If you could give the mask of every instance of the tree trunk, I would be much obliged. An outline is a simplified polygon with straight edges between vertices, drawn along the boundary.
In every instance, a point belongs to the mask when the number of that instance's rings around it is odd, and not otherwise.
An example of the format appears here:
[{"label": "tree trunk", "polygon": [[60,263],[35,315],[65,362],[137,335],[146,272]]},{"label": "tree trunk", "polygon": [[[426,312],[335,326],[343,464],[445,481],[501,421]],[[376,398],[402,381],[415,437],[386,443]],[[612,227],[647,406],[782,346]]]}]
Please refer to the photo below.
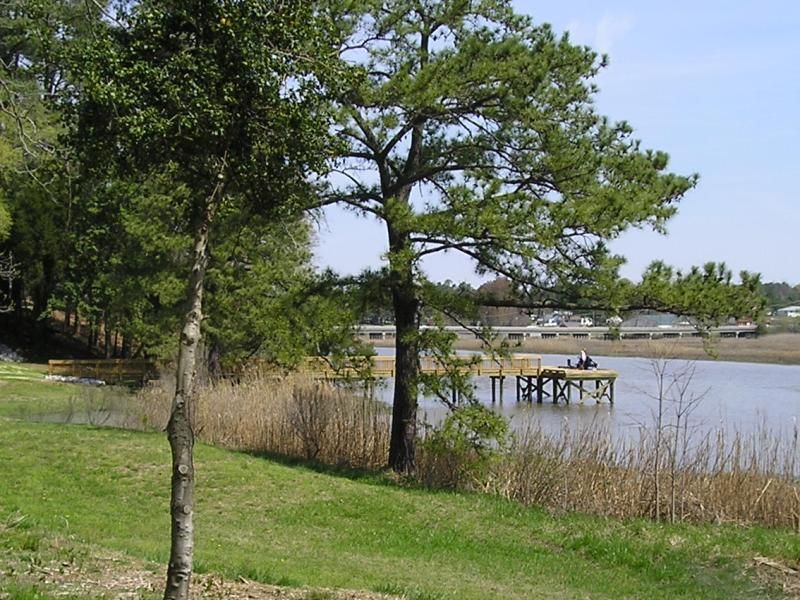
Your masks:
[{"label": "tree trunk", "polygon": [[419,366],[419,348],[417,315],[419,304],[413,280],[413,268],[408,251],[409,247],[408,236],[398,232],[389,223],[390,255],[390,278],[396,330],[395,382],[389,456],[389,466],[398,473],[408,473],[413,471],[416,465],[417,405]]},{"label": "tree trunk", "polygon": [[104,315],[102,322],[104,333],[104,356],[107,360],[112,357],[112,334],[108,318],[108,311]]},{"label": "tree trunk", "polygon": [[122,335],[121,356],[123,358],[131,358],[131,351],[132,341],[130,333],[124,331]]},{"label": "tree trunk", "polygon": [[193,506],[194,486],[192,408],[194,392],[197,352],[200,344],[203,288],[208,259],[208,242],[212,213],[210,204],[201,222],[196,229],[195,234],[193,267],[189,280],[188,299],[189,309],[186,315],[181,335],[176,376],[176,389],[167,431],[172,455],[171,511],[171,547],[164,600],[188,600],[193,558]]},{"label": "tree trunk", "polygon": [[87,350],[92,354],[94,354],[97,336],[97,330],[96,317],[92,316],[89,322],[89,325],[87,339]]}]

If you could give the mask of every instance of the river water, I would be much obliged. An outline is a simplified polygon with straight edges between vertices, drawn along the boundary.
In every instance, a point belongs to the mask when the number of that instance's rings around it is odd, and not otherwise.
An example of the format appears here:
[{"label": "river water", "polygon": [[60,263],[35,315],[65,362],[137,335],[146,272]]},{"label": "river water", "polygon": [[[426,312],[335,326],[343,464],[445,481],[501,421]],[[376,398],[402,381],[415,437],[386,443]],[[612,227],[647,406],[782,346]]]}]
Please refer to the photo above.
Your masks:
[{"label": "river water", "polygon": [[[700,434],[721,430],[745,434],[770,432],[771,436],[787,440],[793,436],[800,425],[800,366],[714,361],[689,361],[673,359],[659,365],[667,371],[664,379],[667,385],[676,378],[685,385],[683,400],[684,417],[695,432]],[[640,429],[653,427],[658,413],[658,388],[653,359],[593,356],[601,368],[613,369],[619,373],[615,388],[615,404],[597,403],[589,398],[583,405],[576,401],[573,389],[573,403],[553,405],[546,396],[542,404],[515,401],[515,378],[507,377],[504,389],[504,403],[491,404],[491,383],[489,378],[474,378],[477,399],[511,419],[512,425],[519,427],[531,420],[547,431],[557,431],[567,422],[572,426],[605,426],[617,437],[635,439]],[[663,395],[662,410],[663,422],[673,422],[680,409],[681,395],[675,385]],[[447,410],[435,399],[420,397],[421,416],[431,423],[439,422]],[[542,355],[542,364],[550,366],[564,365],[569,357],[562,355]],[[391,403],[393,381],[389,379],[378,393],[382,400]],[[379,354],[392,354],[394,349],[379,349]],[[691,377],[679,373],[693,370]]]}]

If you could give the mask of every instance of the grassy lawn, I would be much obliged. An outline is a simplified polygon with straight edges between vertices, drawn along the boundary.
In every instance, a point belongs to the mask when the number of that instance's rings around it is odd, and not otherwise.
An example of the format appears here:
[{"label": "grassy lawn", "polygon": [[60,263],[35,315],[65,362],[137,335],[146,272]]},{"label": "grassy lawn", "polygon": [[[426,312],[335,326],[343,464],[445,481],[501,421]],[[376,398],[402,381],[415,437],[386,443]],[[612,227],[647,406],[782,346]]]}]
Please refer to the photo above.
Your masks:
[{"label": "grassy lawn", "polygon": [[[395,485],[381,474],[353,478],[200,445],[196,449],[197,488],[195,570],[230,580],[242,578],[281,586],[370,590],[419,599],[460,598],[788,598],[769,563],[796,570],[800,562],[800,536],[792,532],[730,526],[670,526],[641,521],[626,523],[583,515],[554,516],[493,497],[428,491]],[[164,435],[80,426],[25,422],[0,418],[0,598],[47,598],[47,585],[25,577],[50,560],[62,570],[98,568],[98,557],[152,573],[159,580],[168,554],[169,448]],[[15,382],[13,402],[26,401]],[[303,597],[334,597],[317,593]]]},{"label": "grassy lawn", "polygon": [[96,387],[46,380],[47,365],[11,363],[0,362],[0,417],[4,416],[19,419],[37,420],[51,418],[61,421],[72,419],[87,421],[86,412],[95,412],[99,409],[113,407],[116,402],[123,402],[130,392],[129,388],[114,386],[106,386]]}]

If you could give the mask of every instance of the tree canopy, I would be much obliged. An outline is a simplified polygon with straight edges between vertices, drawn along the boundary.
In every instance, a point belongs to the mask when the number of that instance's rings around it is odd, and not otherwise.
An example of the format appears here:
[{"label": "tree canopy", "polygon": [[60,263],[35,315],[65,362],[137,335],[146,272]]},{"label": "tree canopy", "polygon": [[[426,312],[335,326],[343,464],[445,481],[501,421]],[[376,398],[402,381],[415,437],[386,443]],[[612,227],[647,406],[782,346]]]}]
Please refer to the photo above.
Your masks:
[{"label": "tree canopy", "polygon": [[420,380],[416,356],[428,349],[418,327],[422,305],[431,300],[444,307],[441,297],[428,299],[422,260],[437,253],[461,253],[472,259],[477,271],[503,275],[514,283],[517,298],[531,306],[582,303],[623,304],[670,278],[663,269],[651,269],[643,292],[621,282],[617,271],[624,259],[609,252],[608,243],[630,227],[649,227],[662,232],[680,200],[695,184],[698,176],[671,174],[666,153],[643,148],[626,122],[613,122],[597,113],[593,100],[597,89],[593,81],[606,58],[513,11],[511,1],[369,0],[348,4],[346,13],[337,17],[347,27],[348,41],[342,52],[343,60],[360,68],[361,79],[341,97],[337,134],[348,146],[337,167],[339,176],[321,204],[337,202],[385,223],[389,243],[387,283],[391,291],[397,331],[397,364],[390,463],[397,470],[413,469],[417,394]]},{"label": "tree canopy", "polygon": [[[191,420],[206,285],[215,234],[231,212],[276,218],[287,224],[313,197],[313,176],[323,171],[330,152],[327,87],[341,80],[332,61],[336,44],[332,29],[308,3],[257,1],[241,3],[222,0],[195,0],[188,2],[143,2],[123,6],[115,20],[75,47],[70,64],[75,75],[74,95],[63,104],[72,116],[71,140],[86,180],[102,187],[107,176],[137,182],[165,176],[175,189],[185,190],[171,204],[168,196],[160,196],[175,213],[174,227],[187,235],[184,297],[187,309],[181,327],[175,394],[167,430],[172,452],[172,544],[164,598],[187,598],[192,569],[194,488],[193,435]],[[259,252],[265,246],[257,239],[248,249]]]}]

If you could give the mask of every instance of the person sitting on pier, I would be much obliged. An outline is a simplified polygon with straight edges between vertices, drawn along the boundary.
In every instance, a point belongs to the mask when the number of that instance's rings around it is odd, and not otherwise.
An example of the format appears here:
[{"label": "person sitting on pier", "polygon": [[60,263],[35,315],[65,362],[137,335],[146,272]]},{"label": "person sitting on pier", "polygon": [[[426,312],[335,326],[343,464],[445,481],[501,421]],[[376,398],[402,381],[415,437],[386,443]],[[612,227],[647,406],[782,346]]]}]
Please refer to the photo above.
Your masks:
[{"label": "person sitting on pier", "polygon": [[596,368],[597,364],[587,353],[585,348],[583,348],[580,353],[577,364],[577,368],[580,369],[587,370],[591,368]]}]

